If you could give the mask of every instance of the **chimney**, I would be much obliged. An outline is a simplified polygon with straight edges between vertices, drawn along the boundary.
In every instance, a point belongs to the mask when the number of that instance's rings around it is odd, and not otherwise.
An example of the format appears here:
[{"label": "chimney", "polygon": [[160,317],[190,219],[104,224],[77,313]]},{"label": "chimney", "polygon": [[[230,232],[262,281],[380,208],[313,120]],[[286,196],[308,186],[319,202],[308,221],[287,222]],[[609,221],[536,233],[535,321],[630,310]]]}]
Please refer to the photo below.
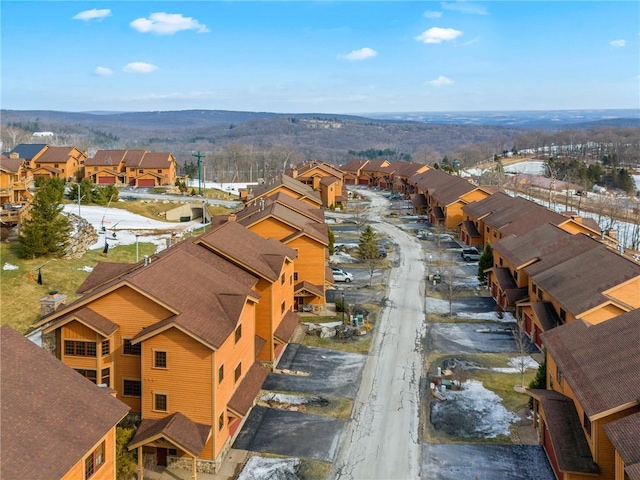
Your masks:
[{"label": "chimney", "polygon": [[44,317],[55,312],[60,306],[64,305],[67,297],[67,295],[60,294],[55,290],[51,290],[47,296],[40,299],[41,309],[41,316]]},{"label": "chimney", "polygon": [[10,158],[13,159],[18,159],[19,157],[19,153],[17,152],[11,152],[10,154]]},{"label": "chimney", "polygon": [[237,216],[236,213],[230,213],[228,216],[228,221],[231,222],[235,222],[237,220]]},{"label": "chimney", "polygon": [[150,264],[150,260],[148,255],[144,255],[144,265],[145,267],[149,265]]}]

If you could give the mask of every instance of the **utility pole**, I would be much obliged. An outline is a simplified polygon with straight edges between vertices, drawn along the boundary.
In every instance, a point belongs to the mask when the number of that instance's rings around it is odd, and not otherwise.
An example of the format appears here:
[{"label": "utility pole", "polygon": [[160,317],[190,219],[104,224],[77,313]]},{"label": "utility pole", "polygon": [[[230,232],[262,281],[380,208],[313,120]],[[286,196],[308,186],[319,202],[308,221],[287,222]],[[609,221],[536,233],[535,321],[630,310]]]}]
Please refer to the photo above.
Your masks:
[{"label": "utility pole", "polygon": [[80,182],[77,183],[78,193],[78,216],[81,217],[81,206],[80,208],[81,202],[81,194],[80,196],[81,191],[80,186]]},{"label": "utility pole", "polygon": [[196,154],[191,155],[197,158],[198,172],[198,179],[199,195],[202,195],[202,185],[201,164],[201,159],[206,157],[204,156],[206,155],[202,155],[199,150]]}]

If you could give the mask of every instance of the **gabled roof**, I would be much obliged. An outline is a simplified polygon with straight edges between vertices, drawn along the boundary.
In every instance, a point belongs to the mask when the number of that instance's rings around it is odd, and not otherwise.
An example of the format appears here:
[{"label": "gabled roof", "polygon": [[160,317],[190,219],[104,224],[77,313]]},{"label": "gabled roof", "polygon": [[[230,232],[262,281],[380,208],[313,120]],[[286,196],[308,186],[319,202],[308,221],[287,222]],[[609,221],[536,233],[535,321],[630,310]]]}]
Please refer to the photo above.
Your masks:
[{"label": "gabled roof", "polygon": [[322,201],[319,193],[315,191],[309,186],[287,175],[282,174],[263,185],[252,186],[250,189],[250,200],[268,196],[277,190],[282,187],[296,194],[297,198],[304,198],[309,199],[318,205],[322,205]]},{"label": "gabled roof", "polygon": [[[265,202],[264,207],[260,204],[246,208],[237,213],[237,222],[247,227],[254,225],[270,217],[272,217],[296,229],[294,235],[301,234],[306,235],[324,245],[328,245],[328,234],[326,224],[311,219],[307,216],[303,215],[283,204],[278,202],[269,203]],[[281,238],[280,241],[285,240]]]},{"label": "gabled roof", "polygon": [[593,420],[613,409],[625,405],[640,405],[640,308],[595,325],[579,320],[565,324],[542,334],[542,339],[548,352],[561,370],[564,377],[586,414]]},{"label": "gabled roof", "polygon": [[546,223],[531,230],[525,235],[520,236],[510,235],[496,242],[492,243],[492,249],[496,252],[515,268],[518,268],[542,256],[544,252],[551,250],[555,250],[554,246],[562,240],[568,241],[571,235],[562,229],[550,223]]},{"label": "gabled roof", "polygon": [[197,457],[203,449],[211,434],[211,425],[202,424],[193,421],[179,411],[160,419],[143,419],[129,445],[129,450],[141,446],[158,438],[164,438],[174,445],[185,451],[193,457]]},{"label": "gabled roof", "polygon": [[80,151],[74,147],[59,146],[61,147],[48,146],[46,150],[37,158],[36,163],[63,163],[74,157],[74,150]]},{"label": "gabled roof", "polygon": [[284,343],[289,342],[296,328],[299,323],[299,316],[295,313],[291,311],[288,311],[285,316],[282,320],[280,324],[274,332],[274,336],[280,341]]},{"label": "gabled roof", "polygon": [[275,203],[279,203],[315,221],[323,223],[325,222],[325,217],[324,210],[310,205],[282,192],[278,192],[275,194],[270,196],[265,199],[265,204]]},{"label": "gabled roof", "polygon": [[58,328],[60,325],[69,321],[76,320],[97,332],[104,337],[107,337],[117,330],[119,326],[103,316],[95,312],[89,308],[85,307],[75,311],[73,314],[66,317],[60,318],[55,321],[44,330],[44,334]]},{"label": "gabled roof", "polygon": [[140,163],[147,152],[144,150],[127,150],[125,155],[124,160],[126,167],[137,167]]},{"label": "gabled roof", "polygon": [[117,166],[121,164],[124,160],[127,150],[98,150],[93,157],[85,159],[85,166]]},{"label": "gabled roof", "polygon": [[0,158],[0,170],[8,173],[15,174],[19,172],[25,161],[25,159],[21,158],[11,158],[7,156],[3,155]]},{"label": "gabled roof", "polygon": [[175,161],[171,153],[165,152],[147,152],[143,157],[140,163],[138,164],[138,168],[151,168],[158,169],[169,168],[174,161]]},{"label": "gabled roof", "polygon": [[228,404],[229,409],[241,416],[245,416],[253,405],[253,403],[267,376],[267,370],[257,362],[252,365],[242,381],[229,401]]},{"label": "gabled roof", "polygon": [[[570,242],[564,250],[571,256],[563,261],[556,263],[550,261],[549,257],[556,256],[553,252],[547,257],[543,257],[542,261],[525,268],[526,271],[537,286],[559,302],[564,309],[576,316],[610,300],[603,292],[634,278],[640,278],[640,265],[610,250],[598,242],[580,234],[571,236],[571,240],[579,240],[588,239],[597,246],[582,252],[576,249],[572,256],[570,248],[579,242]],[[538,273],[532,274],[539,264],[550,267]]]},{"label": "gabled roof", "polygon": [[0,455],[2,459],[2,477],[9,479],[61,478],[90,452],[94,445],[128,413],[129,407],[110,395],[110,390],[97,386],[9,327],[4,325],[0,329],[0,354],[1,376]]},{"label": "gabled roof", "polygon": [[626,466],[636,465],[640,468],[640,412],[639,412],[606,424],[603,428]]},{"label": "gabled roof", "polygon": [[314,295],[320,298],[324,297],[324,293],[322,287],[318,286],[307,281],[301,281],[294,286],[294,294],[298,294],[305,291]]},{"label": "gabled roof", "polygon": [[291,248],[274,239],[266,239],[256,234],[237,222],[230,221],[205,233],[196,239],[196,243],[207,247],[220,256],[237,265],[272,282],[277,281],[286,260],[294,260],[297,256],[297,252]]},{"label": "gabled roof", "polygon": [[369,160],[357,159],[353,158],[345,164],[339,167],[344,172],[357,172],[364,166],[370,162]]},{"label": "gabled roof", "polygon": [[234,330],[247,300],[257,301],[261,295],[252,290],[259,278],[188,239],[152,257],[146,267],[141,262],[128,269],[117,266],[110,269],[114,276],[108,280],[106,270],[97,269],[97,281],[89,279],[81,286],[88,293],[39,322],[44,323],[73,314],[78,308],[88,305],[105,293],[121,288],[132,288],[167,309],[167,317],[153,325],[146,326],[134,339],[139,339],[175,326],[195,337],[212,348],[219,348]]},{"label": "gabled roof", "polygon": [[479,188],[466,180],[457,176],[451,175],[439,169],[429,169],[410,178],[410,182],[425,192],[440,204],[446,206],[461,200],[461,197]]},{"label": "gabled roof", "polygon": [[363,166],[361,170],[362,172],[377,173],[391,173],[395,170],[389,167],[390,163],[386,160],[371,160]]},{"label": "gabled roof", "polygon": [[397,176],[401,176],[407,178],[409,178],[418,173],[418,171],[424,168],[432,168],[427,165],[409,162],[400,161],[396,161],[391,163],[390,167],[394,170],[394,174]]},{"label": "gabled roof", "polygon": [[338,168],[323,162],[312,161],[297,167],[297,177],[303,177],[309,172],[315,169],[319,169],[328,174],[338,178],[342,178],[343,172]]},{"label": "gabled roof", "polygon": [[40,153],[43,149],[47,147],[47,144],[19,144],[8,153],[17,153],[19,157],[27,160],[31,160]]},{"label": "gabled roof", "polygon": [[91,273],[79,287],[76,293],[81,294],[87,293],[98,286],[108,282],[130,270],[137,267],[135,264],[112,262],[99,262],[93,269]]}]

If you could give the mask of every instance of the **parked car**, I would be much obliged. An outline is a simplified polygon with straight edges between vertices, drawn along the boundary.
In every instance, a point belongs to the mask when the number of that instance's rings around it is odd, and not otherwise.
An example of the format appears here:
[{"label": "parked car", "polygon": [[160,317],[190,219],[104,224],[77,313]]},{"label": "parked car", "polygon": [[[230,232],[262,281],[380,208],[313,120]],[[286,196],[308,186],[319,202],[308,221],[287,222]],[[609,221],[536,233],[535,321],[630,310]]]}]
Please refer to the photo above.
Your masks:
[{"label": "parked car", "polygon": [[383,246],[379,246],[378,249],[379,257],[382,258],[386,258],[387,255],[387,251],[385,247]]},{"label": "parked car", "polygon": [[343,270],[339,268],[333,267],[332,270],[333,275],[335,283],[336,282],[344,282],[348,283],[352,282],[353,278],[352,274]]},{"label": "parked car", "polygon": [[476,247],[469,247],[467,248],[463,248],[461,254],[462,258],[466,261],[478,261],[480,258],[480,254]]}]

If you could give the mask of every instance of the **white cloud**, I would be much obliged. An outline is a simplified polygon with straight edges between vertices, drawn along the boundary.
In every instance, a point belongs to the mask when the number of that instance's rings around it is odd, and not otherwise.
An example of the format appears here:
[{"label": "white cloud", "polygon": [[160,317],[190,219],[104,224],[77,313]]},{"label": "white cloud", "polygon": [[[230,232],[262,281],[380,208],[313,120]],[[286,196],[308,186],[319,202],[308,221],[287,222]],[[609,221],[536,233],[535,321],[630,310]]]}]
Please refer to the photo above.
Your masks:
[{"label": "white cloud", "polygon": [[462,0],[455,2],[441,2],[441,8],[445,10],[454,11],[465,14],[480,15],[490,15],[485,7],[474,2],[469,2]]},{"label": "white cloud", "polygon": [[442,12],[438,11],[425,11],[424,13],[424,17],[432,19],[437,19],[442,17]]},{"label": "white cloud", "polygon": [[206,26],[192,17],[185,17],[181,14],[172,14],[163,12],[151,13],[148,18],[138,18],[131,22],[130,26],[136,30],[143,33],[154,33],[160,35],[171,35],[181,31],[190,30],[194,30],[198,33],[205,33],[210,31]]},{"label": "white cloud", "polygon": [[474,44],[479,42],[480,41],[480,37],[477,37],[473,39],[468,41],[461,44],[459,45],[462,46],[466,46]]},{"label": "white cloud", "polygon": [[113,74],[113,72],[110,68],[99,66],[94,70],[94,75],[101,76],[108,76]]},{"label": "white cloud", "polygon": [[377,54],[377,52],[369,47],[365,47],[358,50],[354,50],[349,53],[345,55],[338,55],[338,59],[342,59],[354,61],[358,61],[367,59],[375,57]]},{"label": "white cloud", "polygon": [[454,82],[446,76],[441,75],[435,79],[428,82],[433,86],[439,87],[440,86],[453,84]]},{"label": "white cloud", "polygon": [[143,62],[132,62],[123,67],[123,71],[129,73],[135,73],[148,74],[153,72],[159,68],[155,65]]},{"label": "white cloud", "polygon": [[620,39],[622,40],[614,40],[609,42],[610,45],[617,48],[621,48],[626,46],[626,40]]},{"label": "white cloud", "polygon": [[111,9],[93,9],[91,10],[86,10],[79,13],[72,17],[74,19],[87,21],[95,19],[102,19],[111,16]]},{"label": "white cloud", "polygon": [[441,43],[444,41],[448,41],[453,40],[459,36],[463,35],[463,32],[452,28],[446,28],[434,27],[424,31],[422,34],[415,37],[416,40],[426,44],[433,43]]}]

